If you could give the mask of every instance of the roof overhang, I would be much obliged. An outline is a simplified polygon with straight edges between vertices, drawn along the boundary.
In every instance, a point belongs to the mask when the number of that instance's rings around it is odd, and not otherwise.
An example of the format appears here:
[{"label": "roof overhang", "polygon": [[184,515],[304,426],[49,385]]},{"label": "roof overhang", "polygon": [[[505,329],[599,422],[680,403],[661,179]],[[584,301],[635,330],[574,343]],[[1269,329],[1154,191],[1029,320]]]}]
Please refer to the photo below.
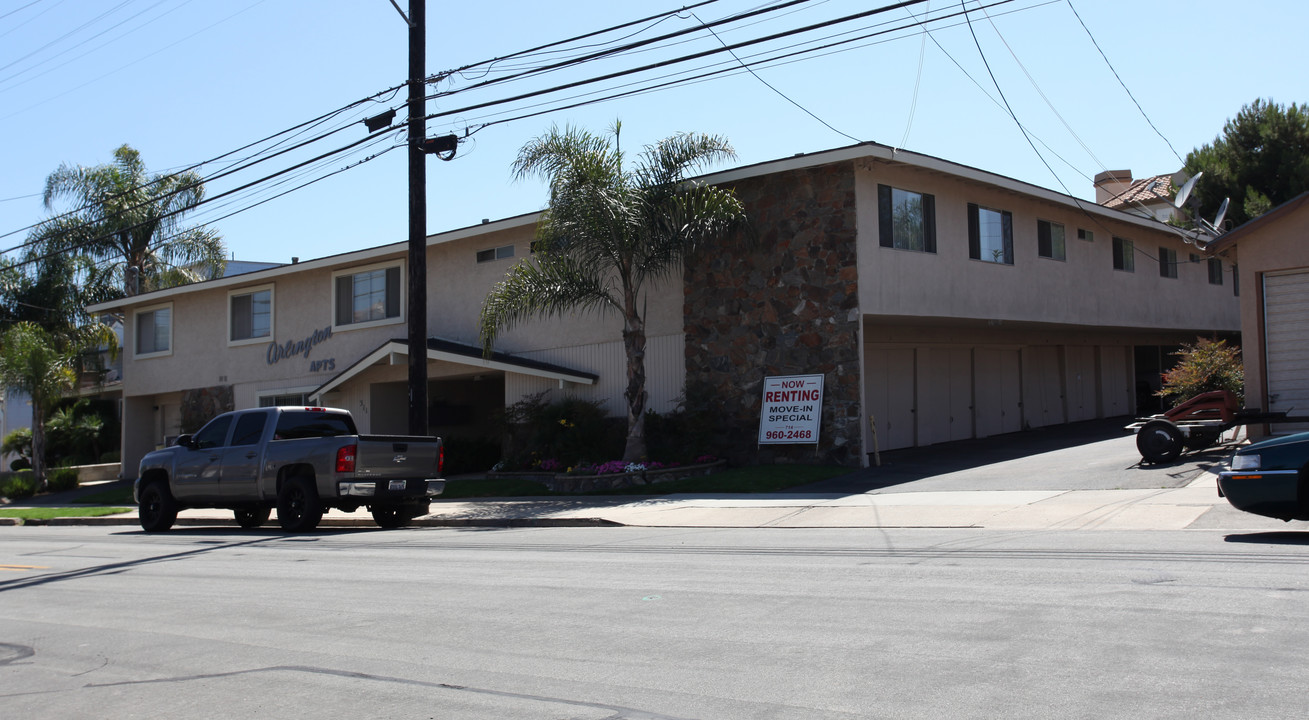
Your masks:
[{"label": "roof overhang", "polygon": [[[598,379],[598,375],[574,370],[554,364],[517,357],[506,353],[496,352],[489,358],[483,356],[482,350],[478,347],[439,338],[427,338],[427,359],[458,364],[485,370],[509,372],[558,381],[592,386]],[[309,394],[309,399],[317,401],[325,394],[334,390],[378,363],[396,364],[399,357],[409,358],[408,340],[396,339],[388,341],[317,388]]]}]

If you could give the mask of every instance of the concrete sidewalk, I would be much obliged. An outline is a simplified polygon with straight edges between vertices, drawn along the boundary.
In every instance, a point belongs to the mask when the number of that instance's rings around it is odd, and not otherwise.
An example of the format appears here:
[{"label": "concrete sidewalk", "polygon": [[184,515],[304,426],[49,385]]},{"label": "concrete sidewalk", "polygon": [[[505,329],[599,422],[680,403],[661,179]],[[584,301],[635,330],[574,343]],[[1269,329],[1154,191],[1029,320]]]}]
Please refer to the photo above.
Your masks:
[{"label": "concrete sidewalk", "polygon": [[[616,526],[720,528],[976,528],[1010,530],[1178,530],[1190,528],[1245,530],[1294,529],[1298,527],[1236,511],[1217,495],[1215,476],[1206,472],[1181,488],[1082,490],[999,490],[900,492],[884,494],[828,494],[673,495],[649,497],[591,496],[434,501],[431,513],[413,521],[416,527],[569,527]],[[178,526],[234,526],[230,511],[196,509],[179,512]],[[129,513],[95,518],[62,518],[28,524],[71,525],[137,525],[135,509]],[[352,512],[329,511],[323,518],[323,527],[375,527],[367,510]]]},{"label": "concrete sidewalk", "polygon": [[[1122,432],[1121,422],[1109,420],[887,453],[885,464],[779,494],[695,494],[652,496],[558,496],[531,498],[436,499],[429,514],[413,521],[416,526],[440,527],[623,526],[709,528],[976,528],[1007,530],[1299,530],[1300,526],[1237,511],[1217,495],[1216,478],[1232,449],[1220,448],[1189,454],[1171,465],[1141,465],[1133,436]],[[235,526],[231,511],[198,509],[181,511],[177,525]],[[325,527],[376,527],[367,510],[352,512],[328,511],[321,524]],[[68,525],[137,525],[135,509],[126,514],[96,518],[63,518],[35,524]],[[78,495],[103,491],[103,486],[44,498],[32,505],[70,504]]]}]

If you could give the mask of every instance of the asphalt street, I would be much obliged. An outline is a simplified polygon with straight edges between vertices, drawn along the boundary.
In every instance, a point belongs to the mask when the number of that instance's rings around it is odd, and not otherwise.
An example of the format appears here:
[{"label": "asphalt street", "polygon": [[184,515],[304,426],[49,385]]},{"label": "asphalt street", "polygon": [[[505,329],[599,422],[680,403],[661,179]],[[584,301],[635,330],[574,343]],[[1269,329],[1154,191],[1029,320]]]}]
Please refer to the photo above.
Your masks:
[{"label": "asphalt street", "polygon": [[310,536],[191,527],[152,537],[130,527],[0,527],[0,705],[8,717],[75,718],[571,718],[602,720],[1014,717],[1301,717],[1309,628],[1303,594],[1309,589],[1309,534],[1299,532],[826,529],[541,528],[537,529],[328,529]]}]

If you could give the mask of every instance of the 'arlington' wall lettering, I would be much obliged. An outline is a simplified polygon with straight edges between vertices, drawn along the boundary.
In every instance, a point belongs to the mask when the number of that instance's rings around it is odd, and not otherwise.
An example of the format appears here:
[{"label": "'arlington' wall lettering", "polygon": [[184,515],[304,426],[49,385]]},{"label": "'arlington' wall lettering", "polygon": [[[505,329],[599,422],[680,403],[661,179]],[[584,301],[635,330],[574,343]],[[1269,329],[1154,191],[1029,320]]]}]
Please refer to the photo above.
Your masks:
[{"label": "'arlington' wall lettering", "polygon": [[313,348],[320,343],[332,338],[332,331],[330,325],[320,330],[315,330],[313,334],[300,341],[288,341],[283,344],[275,342],[269,344],[267,352],[267,364],[272,365],[282,360],[296,356],[302,356],[307,359]]}]

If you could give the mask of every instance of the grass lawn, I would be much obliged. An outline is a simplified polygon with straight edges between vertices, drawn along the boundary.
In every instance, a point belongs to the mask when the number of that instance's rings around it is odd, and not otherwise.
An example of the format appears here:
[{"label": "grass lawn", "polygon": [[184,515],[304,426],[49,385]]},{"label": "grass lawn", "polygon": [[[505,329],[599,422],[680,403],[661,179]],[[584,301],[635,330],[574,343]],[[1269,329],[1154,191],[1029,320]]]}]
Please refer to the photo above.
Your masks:
[{"label": "grass lawn", "polygon": [[75,508],[53,507],[43,507],[39,508],[0,508],[0,517],[9,518],[20,518],[25,520],[70,517],[96,517],[130,512],[131,508],[127,507],[87,507]]},{"label": "grass lawn", "polygon": [[[576,494],[591,495],[656,495],[680,493],[768,493],[844,475],[851,472],[850,468],[837,466],[773,465],[729,469],[715,474],[649,485]],[[518,479],[462,479],[447,481],[445,492],[440,497],[445,499],[566,495],[571,493],[553,493],[539,483]]]},{"label": "grass lawn", "polygon": [[135,505],[132,493],[132,486],[127,486],[88,495],[74,501],[77,505]]}]

